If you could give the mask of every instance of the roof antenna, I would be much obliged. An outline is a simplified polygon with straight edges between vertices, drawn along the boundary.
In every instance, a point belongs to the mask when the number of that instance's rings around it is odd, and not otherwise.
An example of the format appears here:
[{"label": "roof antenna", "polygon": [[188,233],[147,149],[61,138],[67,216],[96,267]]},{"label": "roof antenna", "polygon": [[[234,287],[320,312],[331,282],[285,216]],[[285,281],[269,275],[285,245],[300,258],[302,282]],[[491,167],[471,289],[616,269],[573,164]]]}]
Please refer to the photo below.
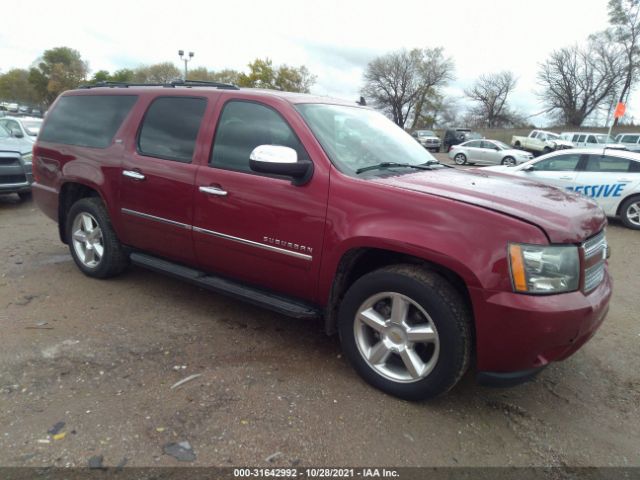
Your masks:
[{"label": "roof antenna", "polygon": [[358,101],[355,103],[362,106],[366,106],[366,101],[364,97],[362,96],[361,95],[359,101]]}]

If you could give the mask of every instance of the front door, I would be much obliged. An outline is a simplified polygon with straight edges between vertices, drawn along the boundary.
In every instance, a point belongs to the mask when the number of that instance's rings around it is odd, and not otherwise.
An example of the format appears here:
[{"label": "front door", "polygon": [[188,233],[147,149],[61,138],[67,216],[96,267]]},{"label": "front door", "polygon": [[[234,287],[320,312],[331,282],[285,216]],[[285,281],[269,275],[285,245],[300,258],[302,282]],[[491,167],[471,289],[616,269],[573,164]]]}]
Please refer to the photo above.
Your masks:
[{"label": "front door", "polygon": [[196,146],[196,141],[207,102],[205,98],[181,97],[167,97],[157,97],[149,106],[137,135],[128,147],[122,163],[120,197],[120,210],[121,240],[126,244],[177,261],[193,263],[194,255],[191,232],[194,188],[197,166],[192,164]]},{"label": "front door", "polygon": [[285,292],[304,299],[313,300],[315,294],[320,262],[328,192],[328,172],[316,161],[314,175],[307,184],[299,186],[293,184],[289,178],[257,174],[249,169],[249,155],[255,147],[266,144],[287,146],[296,149],[299,158],[314,160],[290,126],[291,121],[302,122],[292,110],[280,110],[262,103],[231,98],[221,108],[209,165],[199,168],[196,180],[194,227],[193,231],[195,251],[199,263],[207,269],[269,290]]},{"label": "front door", "polygon": [[576,169],[580,161],[581,155],[574,153],[563,153],[545,159],[533,164],[533,170],[525,172],[527,178],[567,189],[573,189],[577,173]]}]

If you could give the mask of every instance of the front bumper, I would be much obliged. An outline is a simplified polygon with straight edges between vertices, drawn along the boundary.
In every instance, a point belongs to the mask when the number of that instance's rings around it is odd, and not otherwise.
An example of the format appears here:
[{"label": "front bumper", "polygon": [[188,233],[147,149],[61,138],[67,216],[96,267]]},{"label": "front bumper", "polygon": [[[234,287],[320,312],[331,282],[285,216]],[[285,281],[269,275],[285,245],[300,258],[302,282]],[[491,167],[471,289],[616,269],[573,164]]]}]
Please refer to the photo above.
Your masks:
[{"label": "front bumper", "polygon": [[612,290],[610,278],[606,267],[604,278],[600,285],[586,295],[580,291],[556,295],[542,296],[526,295],[507,292],[493,292],[475,288],[470,289],[476,322],[477,370],[489,374],[506,374],[516,372],[529,372],[544,367],[551,362],[565,359],[575,352],[593,336],[603,321],[608,311]]},{"label": "front bumper", "polygon": [[31,191],[31,185],[33,182],[33,176],[31,172],[27,172],[23,175],[16,175],[20,177],[25,177],[21,181],[15,182],[13,176],[3,176],[1,171],[0,174],[0,194],[18,193],[27,192]]}]

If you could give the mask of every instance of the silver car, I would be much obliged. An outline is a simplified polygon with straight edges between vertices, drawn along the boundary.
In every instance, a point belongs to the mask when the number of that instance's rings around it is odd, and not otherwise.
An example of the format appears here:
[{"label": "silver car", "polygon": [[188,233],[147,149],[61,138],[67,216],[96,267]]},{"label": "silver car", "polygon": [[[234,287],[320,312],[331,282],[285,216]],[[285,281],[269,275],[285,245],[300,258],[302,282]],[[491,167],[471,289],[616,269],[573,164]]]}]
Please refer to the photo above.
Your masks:
[{"label": "silver car", "polygon": [[35,143],[38,134],[43,120],[39,118],[27,117],[17,117],[7,116],[0,119],[0,126],[5,127],[14,137],[24,139],[32,143]]},{"label": "silver car", "polygon": [[515,149],[505,143],[495,140],[484,140],[471,140],[458,145],[453,145],[450,150],[448,155],[457,165],[472,164],[499,165],[517,165],[533,159],[533,155],[525,151]]}]

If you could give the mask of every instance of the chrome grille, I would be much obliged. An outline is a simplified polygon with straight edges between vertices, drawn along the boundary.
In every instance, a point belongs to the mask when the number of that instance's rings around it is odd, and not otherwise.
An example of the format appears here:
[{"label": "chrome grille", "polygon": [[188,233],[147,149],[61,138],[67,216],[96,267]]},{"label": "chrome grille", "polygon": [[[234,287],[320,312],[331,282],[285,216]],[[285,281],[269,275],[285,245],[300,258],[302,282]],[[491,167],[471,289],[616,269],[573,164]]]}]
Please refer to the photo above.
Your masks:
[{"label": "chrome grille", "polygon": [[585,269],[584,276],[584,291],[588,292],[594,289],[601,283],[604,278],[605,270],[605,261],[608,247],[607,245],[605,231],[602,232],[584,242],[583,247],[585,263],[587,263],[594,258],[598,258],[598,261],[591,266]]}]

